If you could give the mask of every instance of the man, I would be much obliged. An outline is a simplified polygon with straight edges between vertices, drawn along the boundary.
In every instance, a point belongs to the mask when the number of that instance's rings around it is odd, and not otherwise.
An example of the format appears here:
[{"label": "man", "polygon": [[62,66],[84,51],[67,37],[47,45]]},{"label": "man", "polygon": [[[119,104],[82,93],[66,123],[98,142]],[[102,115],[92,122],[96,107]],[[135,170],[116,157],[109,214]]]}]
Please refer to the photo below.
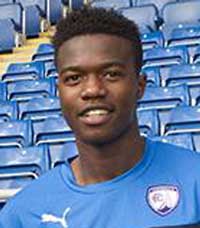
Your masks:
[{"label": "man", "polygon": [[10,201],[3,210],[0,216],[0,228],[35,228],[39,227],[90,228],[141,228],[198,223],[200,216],[200,158],[198,154],[175,146],[158,142],[154,142],[147,138],[140,136],[136,114],[137,100],[142,97],[145,86],[145,77],[140,73],[142,62],[142,50],[137,27],[134,23],[113,11],[108,11],[101,9],[85,8],[79,11],[72,12],[58,24],[56,33],[53,40],[55,47],[55,59],[59,75],[58,86],[63,114],[75,133],[78,150],[78,154],[68,159],[66,163],[55,168],[34,182]]}]

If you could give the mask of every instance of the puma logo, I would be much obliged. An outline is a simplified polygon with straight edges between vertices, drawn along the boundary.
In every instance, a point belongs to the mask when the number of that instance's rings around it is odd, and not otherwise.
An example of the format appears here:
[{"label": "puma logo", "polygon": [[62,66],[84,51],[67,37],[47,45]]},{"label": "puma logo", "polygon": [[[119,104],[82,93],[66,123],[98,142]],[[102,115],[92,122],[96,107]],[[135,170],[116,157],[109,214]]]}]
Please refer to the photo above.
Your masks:
[{"label": "puma logo", "polygon": [[64,212],[62,217],[58,217],[54,215],[50,214],[43,214],[41,217],[42,222],[47,223],[60,223],[60,225],[64,228],[69,228],[67,222],[67,214],[68,214],[70,210],[69,206],[68,208],[66,208]]}]

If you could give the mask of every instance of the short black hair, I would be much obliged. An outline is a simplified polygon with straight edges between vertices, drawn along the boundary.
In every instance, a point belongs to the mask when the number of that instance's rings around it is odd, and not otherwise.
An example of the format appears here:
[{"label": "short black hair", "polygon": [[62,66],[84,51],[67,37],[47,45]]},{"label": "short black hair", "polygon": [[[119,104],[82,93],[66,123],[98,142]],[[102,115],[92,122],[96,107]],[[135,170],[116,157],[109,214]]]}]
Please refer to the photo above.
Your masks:
[{"label": "short black hair", "polygon": [[86,6],[84,8],[70,12],[67,16],[59,21],[56,27],[56,31],[52,40],[52,42],[55,48],[55,64],[57,61],[57,57],[58,51],[61,45],[66,41],[74,37],[79,35],[94,34],[102,34],[115,35],[127,39],[131,41],[133,45],[133,49],[135,56],[136,72],[139,73],[141,69],[142,65],[142,47],[139,30],[136,24],[119,13],[111,9],[109,10],[101,8],[97,8]]}]

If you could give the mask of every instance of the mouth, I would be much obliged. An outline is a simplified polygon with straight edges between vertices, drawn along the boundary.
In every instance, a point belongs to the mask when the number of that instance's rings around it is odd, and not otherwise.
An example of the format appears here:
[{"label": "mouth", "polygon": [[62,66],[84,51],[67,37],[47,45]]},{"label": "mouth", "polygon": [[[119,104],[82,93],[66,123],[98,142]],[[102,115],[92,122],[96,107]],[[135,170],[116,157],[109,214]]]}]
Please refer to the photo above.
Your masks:
[{"label": "mouth", "polygon": [[107,123],[110,119],[112,117],[113,109],[109,107],[105,106],[97,106],[95,107],[89,107],[84,110],[81,112],[80,117],[81,121],[87,125],[93,125],[93,126],[97,125],[101,125]]}]

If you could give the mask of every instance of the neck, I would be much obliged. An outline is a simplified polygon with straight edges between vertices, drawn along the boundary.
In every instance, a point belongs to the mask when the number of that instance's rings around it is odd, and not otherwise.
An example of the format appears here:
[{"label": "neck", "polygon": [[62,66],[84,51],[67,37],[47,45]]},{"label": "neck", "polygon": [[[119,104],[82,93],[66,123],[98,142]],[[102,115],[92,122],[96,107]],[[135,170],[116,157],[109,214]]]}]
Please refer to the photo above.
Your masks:
[{"label": "neck", "polygon": [[134,127],[131,127],[128,132],[111,143],[106,144],[99,146],[89,145],[79,141],[77,141],[77,145],[79,150],[79,156],[71,164],[76,180],[79,185],[84,185],[89,184],[106,181],[111,179],[122,174],[128,170],[136,165],[141,158],[144,147],[144,138],[140,136],[138,131],[135,131]]}]

